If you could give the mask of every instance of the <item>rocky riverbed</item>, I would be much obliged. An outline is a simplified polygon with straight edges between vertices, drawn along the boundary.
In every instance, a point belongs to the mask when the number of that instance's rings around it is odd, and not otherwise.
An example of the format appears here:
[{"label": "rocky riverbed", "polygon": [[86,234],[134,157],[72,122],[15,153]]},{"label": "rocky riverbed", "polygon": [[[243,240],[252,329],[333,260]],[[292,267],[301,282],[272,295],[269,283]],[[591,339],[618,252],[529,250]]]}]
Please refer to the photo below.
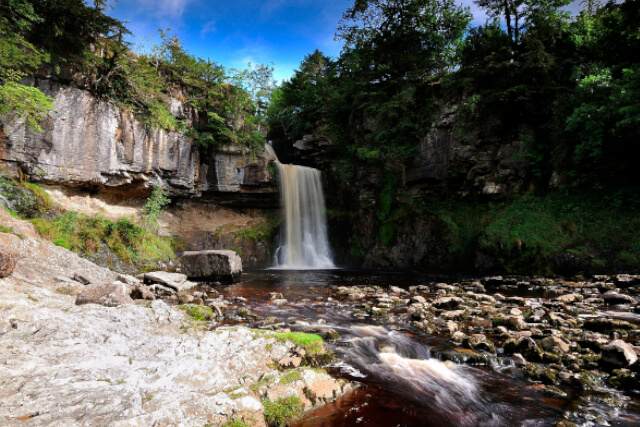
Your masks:
[{"label": "rocky riverbed", "polygon": [[[273,404],[295,403],[292,411],[299,416],[308,411],[299,425],[380,425],[381,420],[409,425],[523,425],[528,418],[536,425],[636,425],[640,420],[640,332],[640,277],[631,275],[599,276],[577,281],[545,278],[499,277],[453,279],[340,272],[303,273],[266,271],[245,274],[239,284],[191,283],[181,274],[158,272],[132,277],[111,272],[39,238],[29,223],[13,219],[0,210],[5,229],[0,235],[0,388],[0,425],[223,425],[236,419],[251,425],[275,424]],[[299,338],[296,332],[320,334],[331,352]],[[392,401],[396,409],[388,411],[387,403]]]},{"label": "rocky riverbed", "polygon": [[[552,403],[555,408],[535,425],[636,425],[640,420],[640,360],[639,305],[640,277],[631,275],[599,276],[579,281],[543,278],[488,277],[465,280],[437,280],[419,276],[401,278],[333,273],[320,274],[301,273],[299,278],[286,273],[272,280],[279,283],[280,292],[273,292],[274,287],[259,285],[266,277],[249,278],[247,283],[220,289],[233,303],[226,315],[227,321],[248,323],[256,327],[282,327],[323,334],[343,362],[360,371],[365,380],[408,395],[407,400],[412,401],[413,395],[421,395],[417,408],[447,387],[446,375],[465,374],[455,366],[466,366],[495,376],[478,387],[476,398],[481,399],[483,389],[510,377],[518,384],[515,393],[532,392],[529,398]],[[493,425],[523,425],[522,413],[507,415],[509,409],[458,408],[465,392],[448,386],[459,412],[475,411],[476,421],[444,415],[442,422],[427,425],[479,425],[490,420]],[[453,363],[436,374],[422,377],[418,389],[414,383],[424,368],[415,361],[432,359]],[[431,379],[439,383],[439,391],[423,390]],[[432,415],[444,405],[427,404]],[[412,365],[402,371],[397,371],[402,363]],[[407,425],[421,425],[413,418]],[[360,380],[347,374],[347,379]],[[368,347],[361,345],[368,339]]]}]

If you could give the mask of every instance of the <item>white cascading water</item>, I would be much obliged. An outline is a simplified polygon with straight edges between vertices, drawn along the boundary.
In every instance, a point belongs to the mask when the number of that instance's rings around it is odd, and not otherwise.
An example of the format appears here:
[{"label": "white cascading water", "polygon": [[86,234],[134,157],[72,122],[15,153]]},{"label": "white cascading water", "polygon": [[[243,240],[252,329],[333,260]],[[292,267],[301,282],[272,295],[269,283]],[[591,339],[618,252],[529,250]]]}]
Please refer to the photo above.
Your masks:
[{"label": "white cascading water", "polygon": [[320,171],[313,168],[279,163],[272,147],[266,146],[267,151],[275,157],[279,174],[281,198],[281,204],[284,214],[284,222],[281,231],[281,245],[276,252],[275,268],[280,269],[306,270],[311,269],[332,269],[336,268],[333,262],[327,234],[325,207]]}]

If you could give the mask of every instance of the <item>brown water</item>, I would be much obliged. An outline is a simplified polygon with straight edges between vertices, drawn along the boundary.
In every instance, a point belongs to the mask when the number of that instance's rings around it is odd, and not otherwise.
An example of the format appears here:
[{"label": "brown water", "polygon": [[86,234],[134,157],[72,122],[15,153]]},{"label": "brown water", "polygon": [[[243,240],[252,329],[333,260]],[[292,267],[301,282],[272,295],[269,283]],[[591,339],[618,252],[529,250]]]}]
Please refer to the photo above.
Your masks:
[{"label": "brown water", "polygon": [[[240,284],[217,289],[227,297],[242,297],[248,299],[237,303],[236,309],[247,307],[262,317],[275,317],[292,330],[309,328],[333,328],[342,338],[330,346],[340,360],[328,369],[333,374],[359,383],[361,387],[336,401],[307,414],[298,426],[552,426],[565,414],[580,426],[640,426],[640,402],[635,395],[612,394],[621,401],[613,405],[609,402],[612,391],[604,389],[582,394],[574,390],[565,390],[566,396],[551,394],[526,382],[522,376],[521,370],[509,365],[505,358],[493,358],[488,366],[468,366],[443,360],[443,356],[452,346],[445,338],[422,333],[395,316],[394,309],[384,318],[370,318],[365,314],[353,315],[359,303],[337,299],[335,286],[396,286],[404,288],[433,282],[433,277],[415,275],[338,271],[287,271],[268,270],[244,273]],[[273,293],[281,294],[289,302],[281,306],[270,303]],[[524,289],[528,296],[543,296],[533,291]]]}]

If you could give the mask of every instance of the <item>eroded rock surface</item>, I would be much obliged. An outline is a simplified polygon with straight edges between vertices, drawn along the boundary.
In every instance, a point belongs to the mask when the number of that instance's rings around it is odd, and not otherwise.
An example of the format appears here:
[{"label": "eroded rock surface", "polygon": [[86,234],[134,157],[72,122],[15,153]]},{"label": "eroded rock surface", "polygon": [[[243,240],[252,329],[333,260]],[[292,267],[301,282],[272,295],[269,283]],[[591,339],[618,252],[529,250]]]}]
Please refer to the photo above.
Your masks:
[{"label": "eroded rock surface", "polygon": [[[178,309],[161,300],[131,302],[127,296],[115,307],[93,304],[75,305],[76,295],[96,293],[98,304],[105,295],[111,300],[114,288],[130,291],[129,285],[141,286],[135,278],[116,274],[97,266],[69,251],[38,238],[31,224],[13,219],[0,209],[0,218],[22,236],[0,232],[0,250],[14,250],[20,255],[13,274],[0,280],[0,426],[169,426],[222,425],[235,418],[253,426],[264,426],[262,398],[266,398],[270,389],[279,385],[287,373],[273,368],[273,362],[297,354],[293,343],[276,339],[271,332],[258,332],[243,327],[209,330],[209,324],[193,317],[189,310]],[[312,379],[302,373],[306,386],[317,391],[317,406],[349,389],[346,383],[318,374]],[[221,317],[225,306],[222,298],[213,300],[200,291],[194,299],[217,306],[216,314]],[[74,279],[80,275],[110,282],[86,285]],[[192,306],[205,311],[205,306]]]}]

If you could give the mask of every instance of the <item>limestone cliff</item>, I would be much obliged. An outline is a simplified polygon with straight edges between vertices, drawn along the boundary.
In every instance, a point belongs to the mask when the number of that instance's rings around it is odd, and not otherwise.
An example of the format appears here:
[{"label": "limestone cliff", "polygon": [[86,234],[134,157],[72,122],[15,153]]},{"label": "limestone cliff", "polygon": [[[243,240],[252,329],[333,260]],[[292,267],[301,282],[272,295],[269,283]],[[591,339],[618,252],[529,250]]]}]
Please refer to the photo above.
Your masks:
[{"label": "limestone cliff", "polygon": [[[251,203],[277,205],[276,191],[271,185],[271,177],[266,167],[269,159],[249,155],[238,146],[224,145],[216,150],[199,150],[185,133],[154,128],[137,120],[131,111],[107,101],[96,98],[89,92],[72,85],[64,86],[48,79],[39,79],[31,83],[55,100],[54,108],[41,124],[43,132],[30,131],[19,118],[5,120],[0,128],[0,162],[12,169],[20,168],[31,180],[54,184],[71,185],[91,189],[138,191],[146,194],[155,185],[162,185],[174,195],[189,197],[211,196],[221,198],[233,204],[234,199],[243,204]],[[171,106],[172,114],[181,119],[185,119],[187,108],[174,99]]]}]

